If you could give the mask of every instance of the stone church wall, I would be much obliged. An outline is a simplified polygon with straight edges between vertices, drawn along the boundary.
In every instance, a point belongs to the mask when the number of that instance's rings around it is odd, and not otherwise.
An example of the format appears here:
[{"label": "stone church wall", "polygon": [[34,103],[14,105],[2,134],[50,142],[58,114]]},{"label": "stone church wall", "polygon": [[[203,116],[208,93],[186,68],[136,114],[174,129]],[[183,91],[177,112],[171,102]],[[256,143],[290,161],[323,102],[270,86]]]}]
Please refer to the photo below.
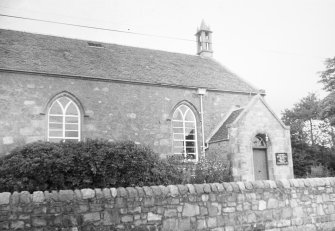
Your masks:
[{"label": "stone church wall", "polygon": [[[290,131],[288,128],[284,128],[282,124],[278,121],[264,103],[259,99],[253,106],[247,109],[246,113],[237,124],[233,125],[229,130],[230,143],[232,152],[232,157],[233,173],[236,181],[241,180],[254,180],[253,145],[253,138],[258,134],[266,134],[269,138],[268,143],[268,147],[266,151],[267,157],[267,161],[268,175],[270,180],[285,179],[289,179],[294,177],[293,172],[293,167],[291,146],[290,139]],[[288,157],[288,165],[276,165],[275,153],[287,153]]]},{"label": "stone church wall", "polygon": [[208,149],[206,151],[206,157],[213,158],[228,160],[230,160],[230,151],[229,140],[225,140],[219,142],[211,143],[208,145]]},{"label": "stone church wall", "polygon": [[315,179],[299,179],[272,181],[243,182],[190,185],[138,187],[98,189],[66,190],[47,192],[37,191],[31,194],[27,192],[0,193],[0,230],[43,230],[54,231],[58,230],[67,231],[111,230],[164,231],[204,230],[219,231],[256,230],[293,231],[334,230],[335,224],[335,178],[317,178]]},{"label": "stone church wall", "polygon": [[[200,100],[194,89],[135,84],[130,84],[89,79],[64,77],[64,78],[39,75],[0,72],[0,154],[6,154],[15,147],[23,144],[39,140],[46,140],[47,126],[46,106],[51,98],[60,92],[67,91],[76,97],[83,106],[85,116],[82,119],[82,139],[89,138],[105,138],[111,140],[132,140],[139,143],[149,145],[157,152],[164,155],[172,152],[171,122],[169,121],[173,108],[184,99],[192,104],[199,114],[200,108]],[[205,138],[233,105],[246,105],[252,96],[246,94],[209,92],[204,98]],[[200,153],[201,135],[200,117],[198,113],[198,145]]]}]

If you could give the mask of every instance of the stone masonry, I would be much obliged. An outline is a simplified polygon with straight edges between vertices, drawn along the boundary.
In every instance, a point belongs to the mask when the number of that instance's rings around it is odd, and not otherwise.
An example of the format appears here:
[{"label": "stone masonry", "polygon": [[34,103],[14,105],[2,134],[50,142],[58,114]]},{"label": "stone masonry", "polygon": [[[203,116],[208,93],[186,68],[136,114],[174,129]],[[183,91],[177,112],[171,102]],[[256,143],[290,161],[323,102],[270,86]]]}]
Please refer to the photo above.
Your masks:
[{"label": "stone masonry", "polygon": [[[182,102],[187,102],[194,106],[194,112],[197,117],[198,137],[198,147],[200,151],[201,139],[201,127],[199,114],[200,108],[200,99],[196,93],[197,89],[170,87],[160,87],[148,85],[136,85],[121,83],[65,78],[59,78],[44,76],[34,76],[26,74],[21,74],[0,72],[0,151],[0,155],[8,154],[13,148],[30,142],[47,139],[47,105],[51,98],[62,92],[68,92],[75,96],[82,105],[82,121],[81,136],[82,140],[89,138],[104,138],[112,141],[121,140],[131,140],[135,142],[148,145],[163,156],[172,153],[172,146],[171,115],[175,106]],[[209,92],[204,98],[205,137],[225,115],[232,105],[245,105],[253,97],[248,94]]]},{"label": "stone masonry", "polygon": [[48,192],[36,191],[31,194],[28,192],[0,193],[0,230],[54,231],[52,230],[73,231],[100,230],[148,230],[152,231],[159,230],[166,231],[171,230],[200,230],[223,231],[253,230],[292,231],[299,230],[334,230],[335,224],[335,178],[317,178],[313,179],[297,179],[287,180],[201,184],[116,188],[69,190],[64,190]]},{"label": "stone masonry", "polygon": [[[251,181],[255,179],[254,174],[253,145],[252,140],[257,134],[266,134],[269,138],[266,152],[267,158],[267,168],[270,180],[287,179],[294,178],[290,133],[290,129],[284,126],[282,122],[277,118],[272,113],[261,97],[255,97],[254,99],[245,110],[245,114],[239,120],[232,124],[229,129],[230,145],[230,157],[232,164],[234,180],[239,181]],[[288,165],[276,165],[275,153],[286,153],[288,156]]]}]

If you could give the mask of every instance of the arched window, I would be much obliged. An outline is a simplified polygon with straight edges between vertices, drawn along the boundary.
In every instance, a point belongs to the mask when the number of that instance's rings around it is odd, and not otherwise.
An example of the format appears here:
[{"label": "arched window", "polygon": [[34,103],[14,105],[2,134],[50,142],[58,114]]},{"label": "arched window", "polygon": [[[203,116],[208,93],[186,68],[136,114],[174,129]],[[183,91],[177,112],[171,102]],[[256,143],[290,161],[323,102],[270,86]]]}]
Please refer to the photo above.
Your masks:
[{"label": "arched window", "polygon": [[61,96],[53,101],[48,111],[48,141],[55,142],[63,141],[67,140],[80,141],[80,111],[76,103],[67,96]]},{"label": "arched window", "polygon": [[267,146],[268,138],[266,134],[257,134],[253,139],[253,147],[256,148],[266,148]]},{"label": "arched window", "polygon": [[194,114],[192,110],[188,106],[184,105],[180,105],[174,112],[172,120],[173,136],[173,153],[183,155],[184,158],[189,159],[198,160],[197,140],[197,136],[196,119]]}]

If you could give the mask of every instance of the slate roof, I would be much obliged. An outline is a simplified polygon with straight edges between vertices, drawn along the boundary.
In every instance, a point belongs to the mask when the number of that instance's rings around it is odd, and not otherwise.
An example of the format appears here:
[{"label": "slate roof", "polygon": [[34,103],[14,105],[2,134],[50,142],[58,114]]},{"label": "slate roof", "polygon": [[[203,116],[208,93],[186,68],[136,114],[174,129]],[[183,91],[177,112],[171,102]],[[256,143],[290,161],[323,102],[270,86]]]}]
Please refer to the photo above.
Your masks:
[{"label": "slate roof", "polygon": [[256,89],[225,68],[215,60],[194,55],[190,55],[147,49],[102,43],[103,48],[92,47],[88,46],[88,41],[22,32],[0,29],[0,69],[8,69],[39,72],[44,72],[52,74],[75,75],[98,78],[140,82],[158,84],[177,85],[181,86],[198,87],[228,91],[257,92]]},{"label": "slate roof", "polygon": [[242,108],[240,109],[238,109],[232,112],[215,134],[212,136],[208,143],[211,143],[220,141],[229,139],[228,131],[228,127],[227,126],[235,121],[236,119],[244,109]]}]

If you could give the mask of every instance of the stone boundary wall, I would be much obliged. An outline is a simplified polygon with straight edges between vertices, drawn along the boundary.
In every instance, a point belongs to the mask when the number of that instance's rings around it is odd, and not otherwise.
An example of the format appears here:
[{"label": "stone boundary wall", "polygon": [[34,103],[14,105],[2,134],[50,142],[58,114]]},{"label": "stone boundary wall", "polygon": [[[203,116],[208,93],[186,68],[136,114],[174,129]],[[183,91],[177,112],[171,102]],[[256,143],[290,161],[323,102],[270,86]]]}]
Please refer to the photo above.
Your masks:
[{"label": "stone boundary wall", "polygon": [[106,230],[135,230],[140,231],[171,230],[203,230],[222,231],[255,230],[291,231],[300,230],[334,230],[335,224],[335,178],[312,178],[310,179],[299,179],[272,181],[238,182],[228,183],[198,184],[140,187],[69,190],[64,190],[48,192],[37,191],[31,194],[28,192],[0,193],[0,230],[21,230],[52,231],[56,230],[69,231]]}]

